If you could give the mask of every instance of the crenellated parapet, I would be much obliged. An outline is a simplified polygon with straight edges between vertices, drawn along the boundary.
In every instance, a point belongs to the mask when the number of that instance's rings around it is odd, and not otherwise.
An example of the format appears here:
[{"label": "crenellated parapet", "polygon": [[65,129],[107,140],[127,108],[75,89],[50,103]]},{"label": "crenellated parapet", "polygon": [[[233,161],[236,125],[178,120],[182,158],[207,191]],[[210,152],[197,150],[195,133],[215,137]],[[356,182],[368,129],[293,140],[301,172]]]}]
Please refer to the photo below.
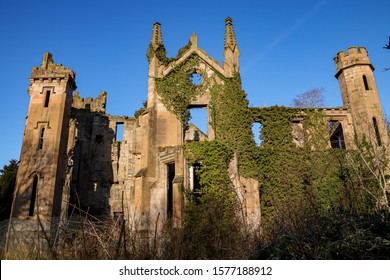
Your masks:
[{"label": "crenellated parapet", "polygon": [[47,51],[44,55],[40,68],[36,66],[32,68],[32,73],[30,77],[30,83],[37,81],[44,82],[48,82],[65,80],[69,82],[73,86],[73,90],[76,89],[75,79],[76,73],[70,69],[65,67],[61,64],[55,64],[52,58],[52,54]]},{"label": "crenellated parapet", "polygon": [[78,109],[87,109],[94,112],[100,112],[105,113],[107,96],[107,92],[106,91],[102,91],[97,98],[88,97],[84,99],[79,96],[79,92],[74,92],[73,98],[72,107]]},{"label": "crenellated parapet", "polygon": [[337,53],[338,54],[334,57],[334,61],[336,65],[336,78],[340,75],[343,70],[350,67],[358,65],[367,65],[373,70],[375,69],[374,68],[370,61],[368,54],[368,53],[365,47],[354,47],[354,46],[348,48],[348,52],[347,53],[343,50]]},{"label": "crenellated parapet", "polygon": [[336,66],[336,77],[339,82],[344,108],[350,109],[351,115],[351,123],[353,127],[355,141],[368,141],[377,146],[384,146],[388,145],[388,140],[386,126],[383,116],[383,112],[376,85],[373,71],[374,69],[367,52],[366,48],[362,47],[349,47],[347,52],[341,51],[333,58]]}]

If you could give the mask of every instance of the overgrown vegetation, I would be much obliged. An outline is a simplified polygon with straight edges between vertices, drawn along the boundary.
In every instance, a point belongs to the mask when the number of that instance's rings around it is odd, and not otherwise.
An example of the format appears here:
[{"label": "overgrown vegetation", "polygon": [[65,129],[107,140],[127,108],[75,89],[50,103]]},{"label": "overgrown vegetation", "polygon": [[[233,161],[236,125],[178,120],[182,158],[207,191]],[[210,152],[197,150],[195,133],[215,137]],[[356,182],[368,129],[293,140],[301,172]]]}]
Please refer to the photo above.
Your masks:
[{"label": "overgrown vegetation", "polygon": [[194,197],[189,193],[189,201],[185,213],[185,221],[183,230],[186,253],[183,257],[187,259],[231,259],[248,257],[250,243],[245,231],[245,226],[239,216],[240,210],[239,202],[233,185],[229,177],[228,166],[233,154],[231,149],[227,145],[221,141],[205,142],[189,143],[184,146],[185,155],[190,165],[197,163],[201,165],[198,173],[202,187],[200,197]]},{"label": "overgrown vegetation", "polygon": [[165,47],[162,43],[155,47],[151,44],[150,44],[146,55],[149,62],[153,58],[154,54],[158,60],[164,65],[166,66],[170,63],[180,58],[191,46],[191,42],[188,42],[188,44],[181,48],[179,50],[176,57],[174,58],[169,58],[167,57],[167,53]]},{"label": "overgrown vegetation", "polygon": [[[171,221],[166,221],[163,231],[142,231],[137,228],[124,227],[124,220],[106,222],[83,220],[80,226],[73,228],[64,228],[58,245],[48,258],[116,259],[120,258],[141,259],[246,259],[250,258],[271,259],[390,259],[390,217],[387,187],[389,165],[386,147],[378,147],[365,140],[355,142],[355,150],[329,149],[329,132],[321,112],[309,107],[323,106],[322,89],[298,96],[299,108],[290,108],[275,106],[264,108],[249,108],[245,93],[242,89],[240,76],[236,73],[232,78],[221,78],[222,83],[211,83],[207,80],[200,85],[193,84],[190,78],[199,62],[198,56],[191,56],[186,62],[175,68],[165,77],[157,81],[156,86],[162,102],[168,110],[175,114],[185,130],[190,119],[189,106],[208,86],[211,94],[211,124],[214,130],[216,139],[212,141],[186,143],[182,147],[187,164],[201,166],[197,173],[201,187],[200,195],[188,190],[183,190],[186,201],[184,220],[181,228],[174,228]],[[233,158],[237,159],[240,176],[257,179],[260,183],[261,219],[261,235],[256,235],[249,231],[242,216],[239,199],[230,177],[228,168]],[[149,58],[155,54],[165,66],[174,61],[167,58],[162,44],[155,50],[150,48]],[[261,146],[256,146],[251,128],[254,121],[261,123]],[[182,56],[189,44],[177,54]],[[293,143],[294,134],[298,135]]]},{"label": "overgrown vegetation", "polygon": [[168,110],[175,114],[182,125],[184,130],[187,129],[188,123],[191,117],[190,116],[189,107],[190,105],[202,91],[201,86],[197,86],[190,80],[194,70],[194,66],[198,64],[198,60],[197,56],[192,56],[181,65],[175,68],[165,77],[156,81],[156,87],[162,102]]},{"label": "overgrown vegetation", "polygon": [[159,44],[156,48],[151,44],[150,43],[147,53],[148,62],[149,61],[153,58],[154,54],[156,57],[163,65],[167,65],[171,62],[175,60],[174,58],[169,58],[167,57],[167,53],[164,45],[163,44]]},{"label": "overgrown vegetation", "polygon": [[[368,142],[356,143],[358,150],[328,149],[329,135],[321,114],[312,109],[301,109],[277,107],[255,109],[256,119],[262,123],[262,143],[258,150],[258,178],[261,183],[261,206],[263,235],[258,257],[263,258],[308,259],[330,259],[334,258],[361,259],[388,258],[389,246],[389,216],[384,173],[388,165],[384,149],[377,149]],[[303,125],[301,131],[304,141],[299,146],[292,142],[292,125],[297,117]],[[374,229],[367,225],[371,222],[379,226]]]},{"label": "overgrown vegetation", "polygon": [[[187,193],[187,204],[183,228],[174,228],[168,220],[162,232],[144,231],[137,230],[137,225],[130,227],[120,219],[115,221],[99,221],[93,218],[80,218],[78,223],[62,228],[59,233],[59,243],[49,251],[41,251],[38,246],[30,249],[13,247],[6,258],[109,259],[246,259],[250,258],[271,259],[388,259],[390,252],[390,213],[384,202],[379,176],[388,163],[377,160],[383,156],[366,143],[353,152],[337,149],[320,149],[319,144],[314,150],[308,145],[300,148],[281,138],[275,142],[281,144],[277,149],[267,142],[267,134],[265,132],[262,143],[258,150],[258,161],[262,166],[255,166],[261,180],[262,236],[250,235],[241,219],[237,197],[226,169],[234,153],[223,141],[195,142],[186,144],[183,148],[189,164],[202,164],[199,173],[202,195],[195,198],[191,192]],[[276,107],[262,111],[264,124],[267,115],[285,109]],[[280,132],[284,126],[287,132],[287,122],[279,121]],[[290,118],[295,112],[291,111],[283,116]],[[267,132],[267,124],[263,128]]]},{"label": "overgrown vegetation", "polygon": [[134,112],[134,117],[137,118],[144,113],[147,107],[147,100],[146,100],[142,103],[142,107]]},{"label": "overgrown vegetation", "polygon": [[256,144],[253,137],[252,128],[253,119],[252,114],[248,106],[248,101],[246,97],[246,93],[242,90],[241,79],[237,72],[232,78],[225,79],[224,84],[214,86],[211,90],[211,112],[212,120],[211,124],[214,129],[216,138],[224,143],[234,152],[238,154],[240,172],[243,176],[250,177],[255,177],[255,170],[253,168],[256,161]]}]

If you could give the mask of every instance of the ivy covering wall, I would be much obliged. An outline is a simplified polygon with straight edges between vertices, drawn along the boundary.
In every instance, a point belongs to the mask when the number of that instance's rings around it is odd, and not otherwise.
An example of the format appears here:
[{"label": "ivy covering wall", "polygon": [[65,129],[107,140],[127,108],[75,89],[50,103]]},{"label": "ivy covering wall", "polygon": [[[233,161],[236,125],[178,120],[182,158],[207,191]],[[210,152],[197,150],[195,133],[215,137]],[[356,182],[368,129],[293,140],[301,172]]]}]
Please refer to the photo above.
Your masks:
[{"label": "ivy covering wall", "polygon": [[239,166],[239,171],[242,176],[256,178],[256,168],[254,168],[256,161],[256,145],[252,131],[252,127],[253,119],[251,111],[248,106],[248,101],[245,93],[242,89],[240,74],[236,73],[232,78],[225,79],[224,84],[211,88],[211,112],[212,120],[211,124],[214,128],[216,139],[225,143],[233,152],[237,153]]},{"label": "ivy covering wall", "polygon": [[156,80],[156,88],[162,102],[168,110],[175,114],[185,130],[187,129],[189,120],[191,119],[189,108],[192,101],[193,101],[202,93],[203,87],[202,85],[196,86],[191,80],[191,76],[194,72],[194,67],[199,63],[199,59],[197,56],[193,55],[186,60],[183,64],[178,67],[175,67],[169,74],[162,78]]},{"label": "ivy covering wall", "polygon": [[[186,209],[184,232],[190,248],[186,248],[190,255],[198,258],[223,257],[227,256],[219,248],[234,251],[239,247],[246,246],[239,241],[248,240],[243,231],[245,227],[240,219],[239,202],[229,176],[228,164],[236,154],[240,176],[257,179],[260,185],[262,241],[269,245],[263,251],[278,258],[307,258],[321,256],[328,258],[337,252],[339,247],[334,241],[340,236],[346,236],[351,247],[344,248],[344,252],[349,252],[356,257],[374,243],[382,250],[387,250],[369,230],[364,237],[358,236],[348,228],[342,233],[339,227],[345,225],[345,219],[351,219],[355,224],[363,216],[382,207],[381,201],[383,196],[379,174],[387,164],[378,160],[377,156],[384,158],[368,143],[363,143],[361,148],[354,151],[347,151],[339,149],[329,149],[329,132],[322,113],[313,109],[289,108],[281,106],[273,106],[265,108],[249,108],[246,94],[243,90],[239,73],[235,73],[232,78],[218,77],[222,83],[210,83],[195,85],[191,82],[191,76],[200,60],[195,54],[184,63],[176,68],[165,77],[157,81],[157,90],[166,108],[177,116],[185,130],[191,117],[189,113],[189,105],[208,87],[211,97],[210,108],[211,124],[215,133],[215,141],[186,143],[183,147],[185,157],[189,165],[198,163],[203,167],[198,171],[202,192],[201,200],[193,200],[191,194]],[[256,145],[252,131],[253,122],[261,122],[260,145]],[[300,144],[293,143],[293,125],[299,124]],[[206,76],[203,72],[205,79],[214,79]],[[361,225],[354,224],[358,229]]]}]

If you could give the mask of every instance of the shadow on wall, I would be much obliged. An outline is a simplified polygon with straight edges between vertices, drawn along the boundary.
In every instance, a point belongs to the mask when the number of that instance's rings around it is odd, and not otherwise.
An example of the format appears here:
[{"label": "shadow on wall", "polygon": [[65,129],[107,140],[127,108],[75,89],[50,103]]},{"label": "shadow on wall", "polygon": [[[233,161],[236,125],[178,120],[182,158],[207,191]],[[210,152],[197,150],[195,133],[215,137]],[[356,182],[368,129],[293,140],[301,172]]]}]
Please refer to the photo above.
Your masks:
[{"label": "shadow on wall", "polygon": [[115,137],[115,133],[113,129],[109,127],[109,120],[108,116],[98,112],[92,112],[88,109],[80,109],[72,108],[72,117],[75,121],[76,130],[75,143],[73,150],[73,165],[70,185],[69,210],[69,216],[79,208],[84,211],[97,216],[110,214],[110,207],[109,202],[110,190],[113,183],[113,164],[118,161],[120,150],[120,142],[114,141]]}]

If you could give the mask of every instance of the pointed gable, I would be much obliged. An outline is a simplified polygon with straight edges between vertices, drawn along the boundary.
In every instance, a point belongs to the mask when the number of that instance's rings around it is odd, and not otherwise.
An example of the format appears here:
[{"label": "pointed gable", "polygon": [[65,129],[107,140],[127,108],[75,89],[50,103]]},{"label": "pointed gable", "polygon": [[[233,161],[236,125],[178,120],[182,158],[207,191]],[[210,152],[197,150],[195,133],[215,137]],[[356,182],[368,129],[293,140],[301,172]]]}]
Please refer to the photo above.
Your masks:
[{"label": "pointed gable", "polygon": [[218,73],[225,76],[223,68],[219,62],[213,58],[208,55],[206,51],[198,47],[197,41],[197,37],[195,33],[193,33],[190,38],[189,43],[185,49],[184,53],[179,53],[179,57],[168,65],[162,72],[163,76],[168,75],[172,70],[181,65],[187,60],[194,55],[199,58],[200,64],[204,64],[205,68],[209,68]]}]

